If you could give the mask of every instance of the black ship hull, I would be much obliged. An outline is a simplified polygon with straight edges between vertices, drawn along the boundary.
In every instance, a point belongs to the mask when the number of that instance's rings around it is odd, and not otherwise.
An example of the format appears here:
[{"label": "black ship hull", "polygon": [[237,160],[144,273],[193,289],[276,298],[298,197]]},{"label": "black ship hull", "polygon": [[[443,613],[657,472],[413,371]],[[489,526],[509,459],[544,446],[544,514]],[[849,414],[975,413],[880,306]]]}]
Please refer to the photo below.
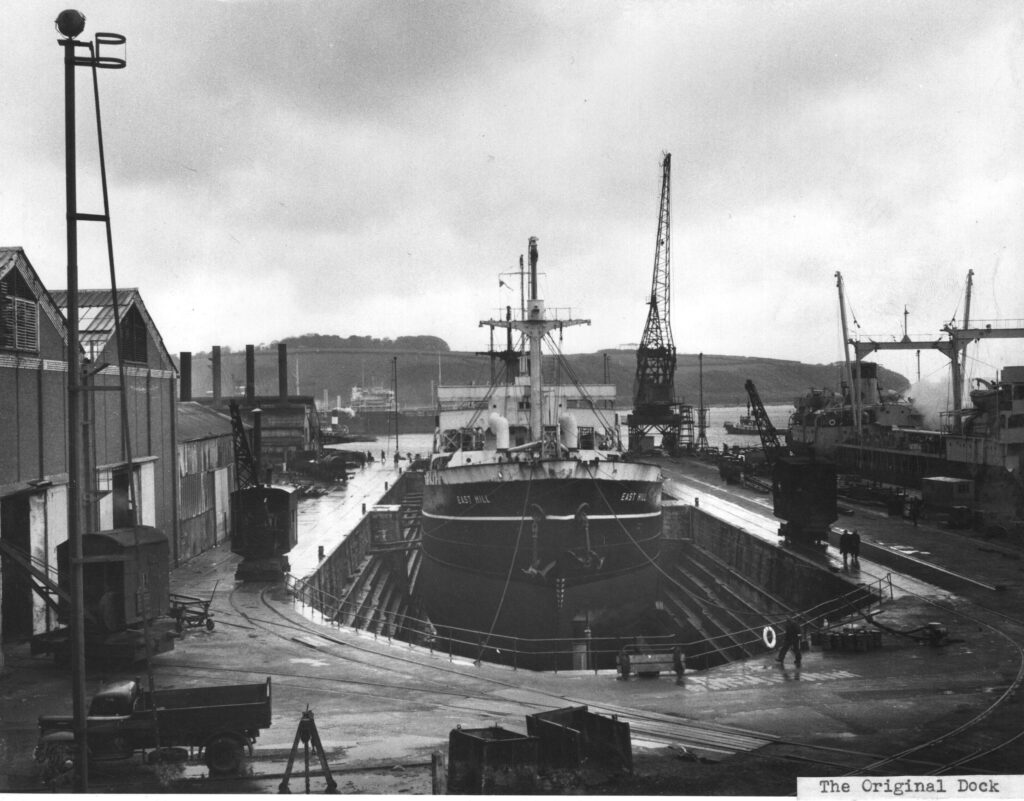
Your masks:
[{"label": "black ship hull", "polygon": [[423,500],[423,560],[419,590],[434,625],[462,629],[486,635],[530,639],[579,637],[583,627],[613,633],[654,604],[657,581],[654,565],[661,543],[661,481],[658,467],[628,463],[582,463],[569,459],[538,462],[483,464],[427,472]]}]

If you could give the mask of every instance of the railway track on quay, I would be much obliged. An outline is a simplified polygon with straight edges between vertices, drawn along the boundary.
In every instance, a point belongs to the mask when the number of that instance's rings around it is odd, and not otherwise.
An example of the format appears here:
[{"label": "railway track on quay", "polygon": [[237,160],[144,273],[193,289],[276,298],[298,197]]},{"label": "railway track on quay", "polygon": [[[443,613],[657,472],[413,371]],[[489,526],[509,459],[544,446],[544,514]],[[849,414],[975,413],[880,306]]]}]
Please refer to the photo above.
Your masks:
[{"label": "railway track on quay", "polygon": [[[947,775],[953,772],[982,774],[1005,772],[1005,760],[991,759],[1003,750],[1021,741],[1024,731],[1021,727],[1000,738],[979,729],[995,715],[1004,714],[1024,678],[1024,652],[1020,640],[1000,631],[1012,643],[1017,655],[1017,674],[1007,686],[995,688],[993,703],[963,721],[916,744],[887,753],[827,745],[735,727],[696,721],[565,693],[539,689],[528,689],[529,698],[497,699],[495,692],[523,692],[523,682],[509,680],[468,663],[441,663],[396,642],[386,648],[351,633],[334,630],[282,610],[280,601],[271,601],[269,596],[280,589],[272,586],[239,585],[229,594],[232,615],[264,634],[299,644],[340,664],[360,666],[376,672],[377,678],[335,677],[327,679],[304,672],[273,675],[274,681],[320,692],[353,693],[392,700],[400,693],[431,696],[431,705],[456,714],[471,714],[489,706],[513,707],[520,716],[566,705],[586,705],[593,712],[614,716],[629,723],[634,740],[648,746],[669,747],[715,759],[757,751],[768,757],[797,763],[820,775]],[[409,664],[418,670],[415,681],[403,681],[401,670],[393,672],[382,665]],[[1007,624],[1024,628],[1022,620],[1002,611],[981,609]],[[938,613],[963,617],[966,611],[932,600]],[[471,679],[480,689],[453,686],[456,679]],[[973,615],[973,623],[998,629],[995,623]],[[426,663],[433,677],[425,682],[421,671]],[[917,585],[899,589],[913,594]],[[190,670],[189,664],[179,664],[176,670]],[[208,671],[208,666],[195,665],[194,669]]]},{"label": "railway track on quay", "polygon": [[[891,543],[909,534],[909,527],[862,542],[863,561],[856,568],[862,582],[886,580],[897,595],[914,599],[934,610],[937,620],[955,620],[960,627],[984,628],[1001,639],[1013,655],[1013,673],[1004,684],[991,687],[992,702],[945,730],[884,755],[871,755],[833,748],[834,759],[824,760],[813,754],[821,748],[811,744],[778,739],[770,749],[780,757],[833,766],[847,776],[920,774],[940,776],[956,773],[1019,773],[1024,751],[1024,723],[1014,702],[1024,679],[1024,620],[1015,610],[1020,608],[1005,596],[1019,597],[1021,577],[1005,569],[998,580],[986,573],[984,581],[957,563],[958,570],[940,562],[932,553]],[[758,537],[777,541],[777,521],[770,517],[770,503],[760,496],[741,496],[742,503],[730,502],[721,488],[710,481],[688,476],[674,484],[677,496],[692,503],[701,497],[704,506]],[[837,535],[842,528],[860,527],[864,532],[889,516],[853,503],[848,511],[860,522],[832,526]],[[941,532],[944,536],[961,538],[959,548],[1002,554],[1012,563],[1020,561],[1020,555],[975,543],[962,535]],[[843,563],[837,555],[826,556],[838,571]],[[868,558],[885,561],[886,568]]]}]

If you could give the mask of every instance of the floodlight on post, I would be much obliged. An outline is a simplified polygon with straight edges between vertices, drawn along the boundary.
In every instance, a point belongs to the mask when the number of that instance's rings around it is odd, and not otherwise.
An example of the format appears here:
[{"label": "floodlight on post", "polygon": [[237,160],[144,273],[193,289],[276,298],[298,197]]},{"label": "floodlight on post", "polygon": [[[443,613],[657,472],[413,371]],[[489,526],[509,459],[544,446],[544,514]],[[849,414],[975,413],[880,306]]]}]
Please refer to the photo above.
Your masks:
[{"label": "floodlight on post", "polygon": [[73,39],[82,33],[84,29],[86,18],[82,13],[74,9],[68,9],[61,12],[55,20],[55,25],[59,33],[66,38]]},{"label": "floodlight on post", "polygon": [[[88,760],[89,756],[85,688],[85,624],[82,515],[83,479],[82,455],[84,451],[82,420],[82,387],[79,320],[77,224],[79,220],[108,220],[107,215],[81,214],[77,211],[75,97],[75,67],[84,66],[92,69],[95,87],[96,68],[118,69],[126,67],[125,59],[100,55],[101,45],[125,45],[125,38],[119,34],[96,33],[95,43],[75,41],[85,28],[85,15],[76,10],[68,9],[60,13],[55,21],[56,28],[63,38],[57,42],[64,49],[66,173],[67,271],[67,320],[68,453],[67,457],[68,483],[68,538],[70,549],[73,730],[76,748],[74,789],[80,793],[88,792]],[[87,49],[88,57],[77,57],[76,48]],[[98,103],[97,99],[97,124],[99,129]]]}]

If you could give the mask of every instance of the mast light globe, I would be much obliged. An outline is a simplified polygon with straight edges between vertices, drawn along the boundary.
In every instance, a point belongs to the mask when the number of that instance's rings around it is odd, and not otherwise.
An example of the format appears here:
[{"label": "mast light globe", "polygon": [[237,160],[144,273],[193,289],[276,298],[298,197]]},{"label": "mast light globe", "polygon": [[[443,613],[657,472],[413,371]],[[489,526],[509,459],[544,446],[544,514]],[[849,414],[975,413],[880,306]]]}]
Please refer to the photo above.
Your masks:
[{"label": "mast light globe", "polygon": [[85,27],[85,15],[79,11],[74,9],[68,9],[61,12],[55,20],[55,25],[58,31],[62,36],[72,39],[76,37],[82,33]]}]

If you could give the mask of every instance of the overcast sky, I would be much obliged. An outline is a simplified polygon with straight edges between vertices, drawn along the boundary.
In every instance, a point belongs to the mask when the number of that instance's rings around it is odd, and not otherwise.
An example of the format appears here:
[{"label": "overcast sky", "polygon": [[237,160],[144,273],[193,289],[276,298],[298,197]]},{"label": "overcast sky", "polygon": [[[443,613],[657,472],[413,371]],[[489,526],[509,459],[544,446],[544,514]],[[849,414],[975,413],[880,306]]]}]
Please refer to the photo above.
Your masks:
[{"label": "overcast sky", "polygon": [[[902,335],[906,304],[910,337],[932,337],[962,309],[967,270],[975,270],[972,318],[1023,320],[1024,8],[1019,2],[391,2],[105,1],[78,5],[87,17],[86,39],[108,30],[127,36],[127,69],[99,73],[119,285],[138,287],[171,352],[260,343],[309,332],[386,337],[433,333],[456,349],[481,350],[488,337],[476,324],[518,298],[497,284],[537,235],[545,301],[594,322],[565,332],[567,352],[586,352],[640,340],[653,267],[663,151],[672,153],[672,328],[679,353],[736,354],[829,363],[842,357],[835,272],[841,271],[859,331],[885,338]],[[4,34],[0,139],[0,245],[21,245],[48,288],[65,288],[63,65],[53,21],[66,2],[0,0]],[[101,211],[89,72],[79,68],[79,210]],[[81,287],[108,286],[102,226],[81,224]],[[1024,342],[978,352],[977,375],[1024,361]],[[909,376],[916,369],[911,352],[879,359]],[[926,376],[944,365],[938,356],[922,361]]]}]

